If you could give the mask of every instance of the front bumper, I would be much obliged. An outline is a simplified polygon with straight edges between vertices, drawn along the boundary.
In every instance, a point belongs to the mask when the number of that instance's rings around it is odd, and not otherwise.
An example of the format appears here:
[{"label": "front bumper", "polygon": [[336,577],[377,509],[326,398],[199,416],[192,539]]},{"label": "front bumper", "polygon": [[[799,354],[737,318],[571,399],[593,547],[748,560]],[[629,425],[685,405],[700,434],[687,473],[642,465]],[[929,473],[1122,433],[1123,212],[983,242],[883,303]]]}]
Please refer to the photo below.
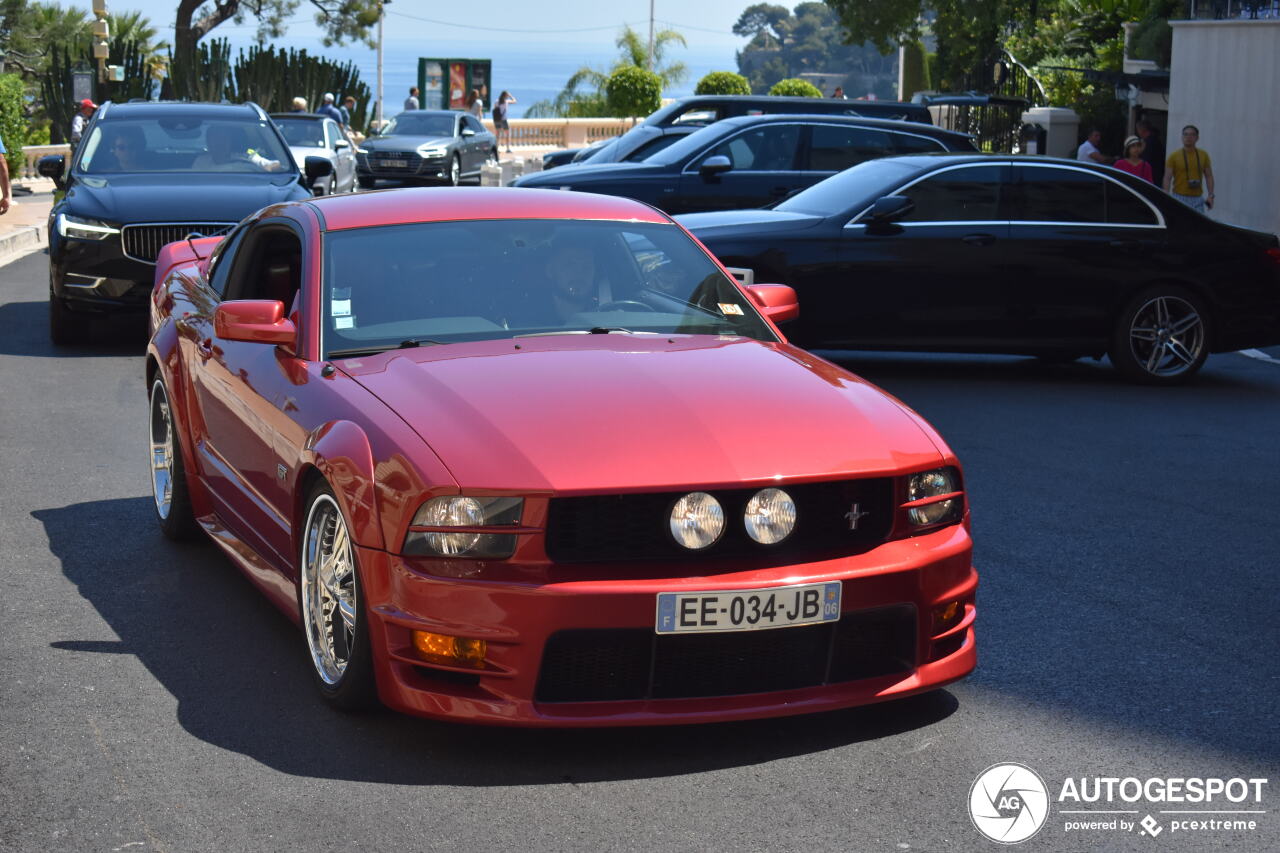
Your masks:
[{"label": "front bumper", "polygon": [[[432,180],[444,181],[448,179],[451,162],[451,157],[424,158],[415,153],[410,154],[406,152],[382,157],[363,154],[357,156],[357,175],[368,179],[405,180]],[[403,167],[381,165],[385,160],[401,160],[407,164]]]},{"label": "front bumper", "polygon": [[[971,565],[972,543],[963,524],[932,533],[887,543],[854,557],[704,577],[597,579],[534,584],[464,580],[431,576],[409,559],[378,550],[358,549],[380,695],[386,705],[405,713],[472,723],[530,726],[604,726],[678,724],[758,718],[824,711],[898,698],[933,689],[966,676],[977,665],[974,634],[976,574]],[[653,634],[656,593],[682,589],[750,589],[822,581],[843,582],[841,626],[876,625],[880,614],[910,615],[906,659],[867,677],[831,678],[832,664],[817,665],[813,683],[776,690],[748,692],[679,696],[658,689],[643,696],[606,701],[549,701],[544,667],[564,632],[596,630],[603,636]],[[484,671],[426,665],[412,650],[413,629],[487,640],[488,652]],[[653,637],[654,661],[661,655],[678,667],[685,653],[700,666],[717,665],[701,646],[724,644],[725,633]],[[556,658],[557,669],[583,667],[583,679],[609,682],[621,677],[597,656],[585,660]],[[959,619],[934,630],[934,607],[959,600]],[[749,671],[754,663],[743,648],[726,650],[723,665]],[[759,649],[761,637],[810,630],[806,627],[737,633]],[[699,679],[683,675],[688,692],[699,693]],[[659,644],[674,640],[681,645],[658,651]],[[862,640],[874,646],[881,638],[865,635]]]},{"label": "front bumper", "polygon": [[155,273],[155,266],[124,256],[120,235],[113,235],[101,241],[89,241],[55,237],[51,233],[50,252],[50,285],[53,297],[62,299],[78,310],[103,311],[145,312]]}]

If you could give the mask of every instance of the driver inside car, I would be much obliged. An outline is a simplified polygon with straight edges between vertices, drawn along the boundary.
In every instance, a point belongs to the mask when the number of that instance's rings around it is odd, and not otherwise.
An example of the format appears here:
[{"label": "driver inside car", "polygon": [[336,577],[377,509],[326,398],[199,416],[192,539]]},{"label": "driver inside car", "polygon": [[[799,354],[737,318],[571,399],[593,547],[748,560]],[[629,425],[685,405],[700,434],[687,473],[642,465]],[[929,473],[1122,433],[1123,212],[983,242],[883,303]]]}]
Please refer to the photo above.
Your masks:
[{"label": "driver inside car", "polygon": [[596,309],[598,302],[596,284],[596,267],[594,255],[590,248],[565,242],[554,246],[544,266],[544,270],[551,286],[551,305],[557,320],[566,322],[579,313]]}]

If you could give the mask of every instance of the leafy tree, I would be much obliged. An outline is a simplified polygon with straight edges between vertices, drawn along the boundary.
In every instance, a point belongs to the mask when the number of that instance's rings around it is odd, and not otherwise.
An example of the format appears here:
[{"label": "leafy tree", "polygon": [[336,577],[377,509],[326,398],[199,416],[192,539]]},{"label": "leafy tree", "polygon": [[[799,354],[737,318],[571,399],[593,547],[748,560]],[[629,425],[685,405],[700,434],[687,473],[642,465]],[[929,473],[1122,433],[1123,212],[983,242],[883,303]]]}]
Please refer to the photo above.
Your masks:
[{"label": "leafy tree", "polygon": [[928,90],[931,88],[927,58],[923,43],[918,40],[904,46],[901,60],[903,64],[902,75],[903,84],[899,97],[903,100],[910,100],[916,92]]},{"label": "leafy tree", "polygon": [[789,78],[780,81],[773,85],[769,91],[769,95],[776,96],[822,97],[822,92],[811,83],[805,80],[797,78]]},{"label": "leafy tree", "polygon": [[737,73],[725,71],[713,71],[705,75],[698,83],[695,89],[695,95],[751,95],[750,85],[746,78]]},{"label": "leafy tree", "polygon": [[10,175],[18,175],[26,160],[21,147],[27,143],[27,125],[24,100],[25,88],[21,77],[15,73],[0,74],[0,137],[4,144]]},{"label": "leafy tree", "polygon": [[633,65],[619,67],[611,74],[606,83],[605,90],[608,104],[615,115],[636,117],[649,115],[661,106],[662,79],[657,73]]},{"label": "leafy tree", "polygon": [[733,28],[736,34],[750,37],[751,41],[738,53],[739,71],[748,79],[753,91],[764,93],[779,80],[807,72],[824,72],[835,71],[853,73],[879,80],[872,86],[881,94],[889,94],[896,86],[895,57],[885,57],[871,44],[852,43],[849,34],[829,7],[825,3],[801,2],[791,13],[781,6],[757,4],[747,8]]},{"label": "leafy tree", "polygon": [[[551,117],[602,117],[610,115],[612,108],[605,92],[611,73],[625,67],[645,68],[648,60],[648,43],[629,27],[624,27],[614,42],[620,50],[620,55],[610,72],[584,66],[571,76],[561,91],[553,99],[536,102],[526,110],[525,115],[532,118]],[[672,29],[655,32],[654,71],[664,85],[680,82],[687,76],[687,68],[683,62],[664,63],[670,46],[677,43],[684,47],[686,43],[682,35]]]},{"label": "leafy tree", "polygon": [[[176,8],[174,30],[174,64],[180,68],[195,68],[196,43],[229,19],[241,24],[250,16],[258,21],[257,37],[260,43],[283,36],[286,22],[301,5],[301,0],[180,0]],[[380,0],[308,0],[309,6],[314,9],[316,23],[324,33],[322,40],[325,46],[340,45],[350,40],[374,44],[370,30],[378,21]],[[196,85],[196,81],[186,81],[183,85],[189,88]]]},{"label": "leafy tree", "polygon": [[762,3],[757,3],[745,9],[731,30],[735,35],[752,38],[753,42],[765,47],[776,47],[778,39],[774,33],[781,32],[782,25],[791,17],[791,13],[785,6]]}]

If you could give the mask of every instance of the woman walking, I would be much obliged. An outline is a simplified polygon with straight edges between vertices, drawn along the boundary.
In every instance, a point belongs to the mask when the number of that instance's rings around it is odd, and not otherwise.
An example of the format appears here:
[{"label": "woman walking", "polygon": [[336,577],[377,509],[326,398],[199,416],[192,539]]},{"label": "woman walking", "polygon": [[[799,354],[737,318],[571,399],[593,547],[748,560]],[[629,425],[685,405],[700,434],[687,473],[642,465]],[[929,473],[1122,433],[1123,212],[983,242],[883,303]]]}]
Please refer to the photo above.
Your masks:
[{"label": "woman walking", "polygon": [[1127,138],[1124,145],[1124,156],[1113,163],[1115,168],[1129,173],[1145,180],[1150,183],[1154,183],[1151,165],[1142,156],[1145,146],[1144,141],[1138,136],[1134,135]]},{"label": "woman walking", "polygon": [[508,104],[515,103],[517,99],[506,90],[502,90],[493,109],[493,123],[499,147],[502,147],[504,135],[506,139],[506,152],[512,153],[510,131],[508,117]]}]

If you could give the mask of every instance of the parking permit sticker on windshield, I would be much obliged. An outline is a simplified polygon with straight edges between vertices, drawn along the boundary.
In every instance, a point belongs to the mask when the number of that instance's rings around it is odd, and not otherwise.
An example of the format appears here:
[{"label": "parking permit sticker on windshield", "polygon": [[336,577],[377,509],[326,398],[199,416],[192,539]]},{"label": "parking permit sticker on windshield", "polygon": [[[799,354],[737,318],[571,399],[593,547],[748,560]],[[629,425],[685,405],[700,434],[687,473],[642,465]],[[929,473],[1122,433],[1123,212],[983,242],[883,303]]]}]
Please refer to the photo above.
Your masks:
[{"label": "parking permit sticker on windshield", "polygon": [[[331,299],[330,310],[333,317],[343,317],[351,315],[351,288],[340,288],[334,287],[331,292]],[[343,326],[337,326],[337,328],[347,328]]]},{"label": "parking permit sticker on windshield", "polygon": [[334,329],[345,329],[355,328],[355,316],[334,316]]},{"label": "parking permit sticker on windshield", "polygon": [[719,307],[723,315],[743,315],[744,313],[742,309],[739,305],[730,303],[719,303],[718,307]]}]

